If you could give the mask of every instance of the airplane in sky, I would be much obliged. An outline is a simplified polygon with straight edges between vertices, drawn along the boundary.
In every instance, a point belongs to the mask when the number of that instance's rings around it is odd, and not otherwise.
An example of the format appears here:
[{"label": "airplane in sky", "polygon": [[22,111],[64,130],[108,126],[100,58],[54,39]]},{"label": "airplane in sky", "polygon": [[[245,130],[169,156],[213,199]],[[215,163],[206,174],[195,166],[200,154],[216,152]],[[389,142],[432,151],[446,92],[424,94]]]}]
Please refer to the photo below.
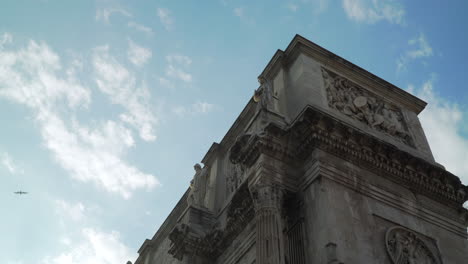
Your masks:
[{"label": "airplane in sky", "polygon": [[17,191],[13,193],[16,194],[20,194],[18,195],[28,194],[28,192],[21,191]]}]

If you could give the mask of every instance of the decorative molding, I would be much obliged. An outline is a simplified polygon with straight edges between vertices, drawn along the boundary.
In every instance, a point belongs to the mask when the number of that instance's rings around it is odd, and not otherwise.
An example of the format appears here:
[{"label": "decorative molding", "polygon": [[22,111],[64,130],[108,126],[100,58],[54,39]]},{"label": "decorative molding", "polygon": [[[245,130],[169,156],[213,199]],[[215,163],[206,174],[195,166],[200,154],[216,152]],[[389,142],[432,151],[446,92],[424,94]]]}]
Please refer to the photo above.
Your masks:
[{"label": "decorative molding", "polygon": [[253,203],[248,191],[247,184],[243,184],[237,191],[234,195],[231,201],[227,211],[226,225],[223,231],[223,237],[219,244],[220,251],[215,255],[219,255],[223,249],[227,248],[234,239],[254,217],[254,210]]},{"label": "decorative molding", "polygon": [[264,209],[268,209],[276,211],[280,214],[282,210],[283,198],[284,190],[274,184],[268,183],[259,182],[254,185],[250,186],[250,190],[255,209],[257,212],[257,214]]},{"label": "decorative molding", "polygon": [[403,115],[400,109],[396,106],[387,102],[347,79],[323,68],[322,73],[327,94],[328,106],[333,109],[372,128],[387,134],[414,148],[414,143],[411,137]]},{"label": "decorative molding", "polygon": [[[397,189],[393,189],[389,186],[390,190],[376,186],[365,180],[356,181],[353,175],[357,175],[349,168],[342,170],[335,167],[331,171],[329,165],[319,160],[319,169],[313,173],[309,174],[302,185],[304,187],[307,183],[323,177],[333,181],[359,193],[408,214],[412,217],[418,218],[428,223],[432,224],[464,239],[468,238],[466,231],[466,225],[463,227],[463,220],[459,221],[463,216],[463,212],[450,212],[443,213],[434,209],[433,207],[428,207],[423,203],[417,203],[413,200],[403,196],[399,193]],[[373,214],[379,217],[385,218],[382,214]]]},{"label": "decorative molding", "polygon": [[226,226],[221,230],[217,222],[209,228],[204,229],[192,223],[180,223],[169,233],[169,238],[172,243],[168,253],[174,256],[175,259],[181,260],[186,256],[199,256],[208,259],[214,260],[231,244],[234,239],[254,217],[254,212],[252,202],[246,184],[241,186],[233,197],[227,211]]},{"label": "decorative molding", "polygon": [[218,263],[229,264],[236,264],[243,263],[242,261],[246,260],[246,255],[252,253],[250,252],[256,250],[251,248],[255,248],[256,237],[255,224],[252,220],[247,226],[245,226],[242,232],[243,233],[238,236],[242,236],[242,239],[236,239],[231,246],[227,248],[217,260]]},{"label": "decorative molding", "polygon": [[426,103],[420,99],[399,88],[362,68],[329,51],[307,39],[297,34],[284,51],[278,50],[269,62],[259,77],[269,77],[273,75],[279,67],[286,67],[286,68],[294,62],[301,53],[312,58],[320,64],[332,67],[340,72],[346,72],[355,76],[355,79],[359,79],[361,83],[365,82],[376,89],[382,96],[392,98],[403,104],[408,109],[418,114],[423,110],[426,105]]},{"label": "decorative molding", "polygon": [[389,229],[386,234],[385,239],[385,245],[390,258],[394,264],[442,264],[440,255],[437,249],[428,245],[425,241],[425,239],[416,233],[408,229],[397,226]]},{"label": "decorative molding", "polygon": [[261,133],[249,134],[240,135],[229,151],[229,158],[233,164],[241,163],[246,169],[252,166],[261,153],[268,154],[281,160],[292,161],[293,157],[287,146],[282,139],[286,131],[274,123],[269,123]]},{"label": "decorative molding", "polygon": [[309,106],[304,112],[301,119],[290,129],[294,136],[299,141],[295,157],[306,159],[314,149],[318,148],[342,158],[362,168],[377,172],[400,184],[403,184],[415,192],[426,195],[434,199],[453,207],[458,208],[467,200],[468,187],[463,185],[458,177],[439,167],[420,158],[416,157],[372,136],[359,131],[319,110]]},{"label": "decorative molding", "polygon": [[316,148],[335,155],[360,167],[377,173],[388,178],[393,181],[406,186],[416,193],[423,194],[449,206],[463,210],[462,205],[468,198],[468,187],[463,185],[458,177],[440,167],[421,158],[417,157],[371,135],[360,131],[353,127],[312,106],[308,106],[290,127],[283,128],[271,123],[267,126],[264,132],[259,134],[246,134],[239,137],[230,150],[229,157],[233,163],[241,163],[247,168],[251,167],[262,153],[282,159],[291,161],[306,160]]},{"label": "decorative molding", "polygon": [[199,253],[207,251],[206,246],[202,245],[201,240],[202,242],[202,234],[199,233],[192,229],[189,225],[185,224],[178,224],[169,235],[169,239],[170,239],[172,243],[168,253],[172,255],[179,260],[183,260],[184,255],[191,253]]}]

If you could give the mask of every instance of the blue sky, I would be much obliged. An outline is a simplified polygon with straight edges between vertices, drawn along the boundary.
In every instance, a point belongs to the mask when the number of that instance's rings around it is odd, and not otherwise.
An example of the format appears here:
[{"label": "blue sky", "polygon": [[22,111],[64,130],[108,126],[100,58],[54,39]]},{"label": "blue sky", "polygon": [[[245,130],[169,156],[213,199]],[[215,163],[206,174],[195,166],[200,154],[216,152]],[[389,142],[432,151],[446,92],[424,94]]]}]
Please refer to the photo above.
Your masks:
[{"label": "blue sky", "polygon": [[[0,117],[3,125],[0,131],[0,199],[1,217],[0,264],[113,264],[135,259],[137,250],[144,240],[152,236],[186,189],[194,173],[193,165],[199,162],[214,141],[219,142],[258,86],[256,78],[277,49],[284,49],[297,33],[428,102],[420,117],[436,159],[468,184],[468,88],[465,79],[468,67],[468,25],[465,15],[468,5],[467,1],[327,0],[266,1],[221,0],[217,1],[123,1],[3,0],[0,12]],[[26,196],[13,195],[16,190],[30,191]]]}]

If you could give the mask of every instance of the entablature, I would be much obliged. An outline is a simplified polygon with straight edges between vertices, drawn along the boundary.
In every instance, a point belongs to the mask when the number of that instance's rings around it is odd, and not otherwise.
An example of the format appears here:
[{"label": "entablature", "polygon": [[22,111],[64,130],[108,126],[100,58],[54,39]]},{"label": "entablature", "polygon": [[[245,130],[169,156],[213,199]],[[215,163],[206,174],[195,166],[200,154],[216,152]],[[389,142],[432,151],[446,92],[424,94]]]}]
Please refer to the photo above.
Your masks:
[{"label": "entablature", "polygon": [[231,160],[236,163],[241,163],[248,167],[252,166],[262,153],[267,153],[271,156],[279,156],[292,160],[306,160],[313,150],[317,148],[333,154],[361,167],[378,172],[397,182],[405,185],[417,192],[456,208],[462,208],[463,203],[468,200],[468,188],[462,184],[459,178],[437,165],[403,151],[391,144],[361,131],[321,110],[309,105],[289,127],[279,127],[271,123],[262,134],[247,134],[239,138],[230,151]]}]

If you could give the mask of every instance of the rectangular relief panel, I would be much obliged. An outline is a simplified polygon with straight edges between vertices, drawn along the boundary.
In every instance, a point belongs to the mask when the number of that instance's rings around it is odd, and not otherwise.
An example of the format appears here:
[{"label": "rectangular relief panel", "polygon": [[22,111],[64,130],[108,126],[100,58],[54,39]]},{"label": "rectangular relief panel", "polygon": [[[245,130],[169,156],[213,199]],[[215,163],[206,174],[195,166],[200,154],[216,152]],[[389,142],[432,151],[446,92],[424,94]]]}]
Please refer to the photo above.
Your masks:
[{"label": "rectangular relief panel", "polygon": [[323,68],[322,73],[324,81],[324,85],[327,93],[328,106],[333,109],[348,117],[358,121],[376,130],[387,134],[409,146],[414,147],[414,143],[407,126],[400,108],[393,104],[384,100],[345,78]]}]

